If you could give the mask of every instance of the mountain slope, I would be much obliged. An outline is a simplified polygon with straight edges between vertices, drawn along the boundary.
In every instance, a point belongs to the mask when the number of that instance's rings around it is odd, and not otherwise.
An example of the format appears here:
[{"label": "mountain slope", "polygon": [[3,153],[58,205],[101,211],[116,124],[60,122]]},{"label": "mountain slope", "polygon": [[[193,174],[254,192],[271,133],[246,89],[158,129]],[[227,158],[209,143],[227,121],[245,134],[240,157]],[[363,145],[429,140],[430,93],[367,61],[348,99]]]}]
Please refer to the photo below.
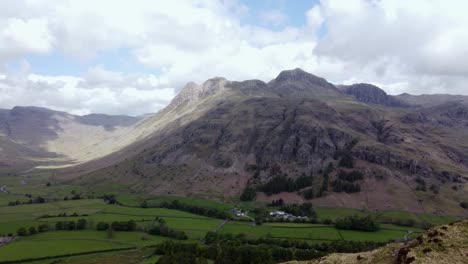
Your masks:
[{"label": "mountain slope", "polygon": [[386,92],[376,86],[370,84],[362,83],[357,84],[349,85],[341,85],[337,87],[344,93],[355,97],[358,101],[366,103],[377,104],[381,104],[387,106],[404,106],[403,102],[393,97],[386,94]]},{"label": "mountain slope", "polygon": [[389,244],[383,247],[370,252],[366,252],[350,254],[343,254],[335,253],[316,260],[308,261],[297,261],[287,262],[290,264],[323,264],[346,263],[351,264],[355,263],[368,264],[374,263],[391,264],[404,264],[408,263],[419,264],[443,264],[445,263],[458,264],[466,263],[468,256],[468,220],[467,220],[431,229],[424,234],[415,239],[404,244]]},{"label": "mountain slope", "polygon": [[[107,156],[64,171],[64,177],[81,176],[74,181],[79,184],[104,185],[110,181],[126,185],[133,191],[160,194],[190,195],[196,193],[211,196],[238,196],[247,185],[259,186],[279,175],[294,179],[304,175],[312,175],[314,179],[313,190],[315,197],[313,201],[316,205],[349,207],[372,210],[398,210],[463,215],[467,212],[458,205],[467,195],[467,174],[468,132],[462,106],[431,107],[425,108],[397,107],[392,104],[366,104],[342,92],[324,79],[297,69],[280,73],[277,78],[267,83],[256,80],[237,82],[219,78],[211,79],[200,85],[188,84],[167,108],[145,122],[153,125],[153,131],[137,142]],[[345,152],[350,152],[354,159],[354,169],[364,173],[364,179],[358,181],[362,191],[356,193],[334,192],[332,184],[340,170],[351,171],[346,168],[337,168]],[[323,193],[316,195],[324,181],[323,172],[331,162],[335,168]],[[296,201],[305,200],[298,193],[287,194]],[[431,117],[427,123],[416,121],[422,115]],[[277,196],[269,197],[259,194],[259,199],[270,201]]]},{"label": "mountain slope", "polygon": [[[97,114],[82,116],[73,115],[63,112],[36,107],[14,107],[13,109],[0,111],[0,134],[1,142],[0,146],[3,150],[0,154],[2,162],[13,168],[20,166],[29,169],[34,166],[64,166],[71,165],[107,155],[119,148],[119,136],[125,135],[125,132],[132,131],[141,118],[125,116],[113,116]],[[120,145],[127,145],[132,142],[125,141]]]}]

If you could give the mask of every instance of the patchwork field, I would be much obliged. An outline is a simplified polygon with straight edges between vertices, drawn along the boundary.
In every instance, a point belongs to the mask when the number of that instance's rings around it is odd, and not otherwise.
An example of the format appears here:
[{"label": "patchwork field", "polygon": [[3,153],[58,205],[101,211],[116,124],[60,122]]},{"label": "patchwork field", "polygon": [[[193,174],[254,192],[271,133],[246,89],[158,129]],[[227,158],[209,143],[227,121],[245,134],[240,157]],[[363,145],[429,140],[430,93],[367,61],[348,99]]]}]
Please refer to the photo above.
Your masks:
[{"label": "patchwork field", "polygon": [[[156,219],[163,219],[168,227],[174,230],[183,231],[188,237],[187,242],[202,242],[208,232],[216,230],[221,234],[243,234],[252,239],[263,237],[302,241],[312,244],[344,240],[349,241],[388,241],[402,238],[410,230],[414,232],[411,236],[415,236],[425,230],[414,227],[409,227],[393,224],[381,224],[381,229],[376,232],[367,232],[336,229],[333,225],[305,223],[279,222],[254,225],[248,218],[227,221],[178,210],[154,207],[161,203],[176,200],[187,205],[227,212],[235,207],[251,212],[250,216],[255,217],[255,209],[261,207],[270,210],[277,209],[257,202],[220,201],[206,200],[202,198],[183,198],[171,196],[148,197],[125,193],[115,196],[119,205],[105,203],[99,196],[105,194],[67,185],[48,183],[46,174],[40,174],[33,177],[21,176],[6,178],[0,185],[4,187],[0,195],[0,236],[5,237],[11,236],[16,237],[14,241],[0,247],[0,263],[25,262],[39,264],[55,262],[60,263],[153,263],[158,259],[153,254],[155,245],[172,238],[151,235],[142,231],[156,224]],[[317,218],[321,221],[326,219],[333,220],[351,215],[364,216],[370,214],[382,222],[391,220],[420,222],[424,221],[431,224],[441,224],[453,221],[454,217],[425,214],[418,215],[404,212],[385,212],[371,213],[353,209],[331,208],[316,208]],[[118,231],[97,231],[96,227],[99,222],[130,221],[135,221],[137,231],[128,232]],[[57,222],[76,221],[84,218],[88,225],[84,230],[62,231],[54,231]],[[18,229],[33,227],[37,229],[40,225],[46,225],[50,231],[24,236],[16,236]],[[45,198],[48,202],[7,206],[13,201],[26,202],[39,196]],[[144,200],[149,208],[139,207]],[[71,198],[78,195],[80,199],[72,200]]]}]

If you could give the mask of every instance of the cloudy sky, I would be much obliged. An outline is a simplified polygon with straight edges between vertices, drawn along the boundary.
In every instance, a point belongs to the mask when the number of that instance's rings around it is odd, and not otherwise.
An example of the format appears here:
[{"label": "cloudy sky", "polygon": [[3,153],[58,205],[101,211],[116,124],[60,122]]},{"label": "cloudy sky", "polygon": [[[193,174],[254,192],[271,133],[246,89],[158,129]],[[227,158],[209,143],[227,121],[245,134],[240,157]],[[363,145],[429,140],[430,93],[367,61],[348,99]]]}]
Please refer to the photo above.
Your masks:
[{"label": "cloudy sky", "polygon": [[393,95],[405,92],[416,94],[433,93],[468,94],[468,1],[460,0],[321,0],[255,0],[182,0],[178,1],[138,0],[18,0],[0,2],[0,108],[10,108],[16,105],[32,105],[67,111],[77,114],[98,113],[137,115],[157,111],[166,105],[187,81],[201,82],[215,76],[223,76],[231,80],[260,79],[267,81],[275,77],[281,70],[299,67],[336,83],[367,82],[377,84]]}]

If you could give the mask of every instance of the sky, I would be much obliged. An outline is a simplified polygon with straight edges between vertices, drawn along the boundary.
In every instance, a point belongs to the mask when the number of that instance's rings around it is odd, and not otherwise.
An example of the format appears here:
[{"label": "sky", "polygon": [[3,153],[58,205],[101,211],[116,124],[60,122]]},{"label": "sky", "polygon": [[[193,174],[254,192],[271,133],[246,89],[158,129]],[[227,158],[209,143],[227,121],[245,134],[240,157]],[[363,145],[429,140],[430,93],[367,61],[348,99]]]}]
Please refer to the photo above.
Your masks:
[{"label": "sky", "polygon": [[299,67],[336,84],[347,84],[365,82],[377,85],[390,94],[410,93],[415,94],[447,93],[468,95],[468,0],[276,0],[180,0],[176,1],[150,0],[17,0],[0,2],[0,108],[8,109],[17,106],[39,106],[81,115],[96,113],[137,115],[156,112],[165,106],[189,80],[199,83],[216,76],[234,80],[257,79],[268,81],[276,77],[280,71]]}]

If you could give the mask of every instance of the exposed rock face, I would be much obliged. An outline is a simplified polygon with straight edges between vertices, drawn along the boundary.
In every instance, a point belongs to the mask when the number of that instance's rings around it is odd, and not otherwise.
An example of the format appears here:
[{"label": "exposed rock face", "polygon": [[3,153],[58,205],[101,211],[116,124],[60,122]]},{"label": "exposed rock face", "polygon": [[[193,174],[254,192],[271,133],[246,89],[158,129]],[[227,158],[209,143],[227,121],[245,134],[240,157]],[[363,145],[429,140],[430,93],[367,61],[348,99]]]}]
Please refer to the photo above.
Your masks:
[{"label": "exposed rock face", "polygon": [[184,107],[196,103],[205,98],[220,92],[225,89],[225,85],[227,84],[227,80],[224,78],[217,77],[208,80],[201,85],[198,85],[192,82],[187,83],[184,87],[180,92],[162,112],[167,112],[175,109],[179,107]]},{"label": "exposed rock face", "polygon": [[379,104],[387,106],[403,106],[403,103],[397,99],[391,96],[387,95],[387,93],[378,87],[371,84],[359,83],[360,84],[355,84],[347,86],[343,85],[339,86],[339,87],[344,93],[355,97],[358,101],[366,103],[375,104]]},{"label": "exposed rock face", "polygon": [[[133,187],[135,191],[184,195],[192,193],[204,193],[237,197],[247,184],[263,183],[276,175],[286,175],[292,179],[304,175],[314,175],[316,186],[323,182],[323,170],[331,163],[337,167],[343,151],[349,151],[354,159],[355,169],[363,172],[362,193],[347,197],[329,191],[326,197],[312,202],[325,206],[348,206],[365,209],[383,209],[425,211],[423,201],[427,195],[415,193],[418,177],[424,178],[428,189],[432,184],[442,190],[450,188],[449,184],[463,184],[468,170],[464,153],[468,148],[467,131],[459,126],[447,126],[438,121],[452,123],[465,117],[463,108],[447,109],[443,107],[415,108],[402,106],[378,88],[364,84],[353,86],[351,90],[358,98],[344,94],[326,80],[297,69],[280,73],[277,78],[267,83],[257,80],[237,82],[218,78],[211,79],[201,85],[189,83],[166,109],[157,114],[154,120],[164,120],[167,124],[137,145],[132,145],[116,155],[108,157],[108,166],[85,177],[91,182],[97,178],[112,179]],[[456,191],[436,194],[449,201],[450,207],[430,204],[432,210],[445,211],[460,214],[464,213],[457,201],[467,193],[459,187]],[[388,106],[384,108],[368,105],[361,101]],[[337,169],[329,175],[333,181]],[[457,144],[453,144],[453,138],[458,138]],[[121,163],[114,164],[120,157]]]},{"label": "exposed rock face", "polygon": [[[468,195],[463,185],[468,177],[468,134],[467,105],[462,102],[434,104],[432,99],[430,106],[404,107],[377,87],[366,84],[336,87],[324,79],[301,70],[283,71],[274,79],[267,83],[259,80],[229,81],[223,78],[213,78],[200,85],[188,83],[165,109],[153,116],[143,119],[123,116],[91,115],[81,117],[46,109],[17,107],[11,110],[0,110],[0,164],[11,167],[12,159],[53,157],[88,162],[56,174],[66,177],[81,176],[83,184],[95,185],[96,180],[105,183],[111,180],[127,185],[133,191],[185,195],[196,193],[236,196],[249,184],[260,184],[279,174],[294,179],[303,175],[314,175],[314,188],[318,189],[324,180],[323,172],[330,163],[336,168],[330,175],[330,183],[324,197],[312,201],[323,206],[346,206],[364,209],[409,210],[422,213],[426,210],[459,214],[467,213],[457,203]],[[352,157],[354,169],[364,172],[361,194],[338,194],[331,192],[331,183],[339,170],[348,168],[337,168],[344,152]],[[427,187],[441,192],[430,194],[414,191],[420,184],[416,180],[425,180]],[[416,102],[423,103],[426,97],[418,97]],[[386,105],[379,108],[375,104]]]},{"label": "exposed rock face", "polygon": [[333,84],[329,83],[324,79],[316,76],[312,74],[306,72],[300,69],[295,69],[293,70],[282,71],[278,76],[278,77],[269,82],[268,85],[273,90],[279,95],[283,97],[297,97],[306,96],[310,97],[329,96],[336,96],[339,92],[337,88]]}]

